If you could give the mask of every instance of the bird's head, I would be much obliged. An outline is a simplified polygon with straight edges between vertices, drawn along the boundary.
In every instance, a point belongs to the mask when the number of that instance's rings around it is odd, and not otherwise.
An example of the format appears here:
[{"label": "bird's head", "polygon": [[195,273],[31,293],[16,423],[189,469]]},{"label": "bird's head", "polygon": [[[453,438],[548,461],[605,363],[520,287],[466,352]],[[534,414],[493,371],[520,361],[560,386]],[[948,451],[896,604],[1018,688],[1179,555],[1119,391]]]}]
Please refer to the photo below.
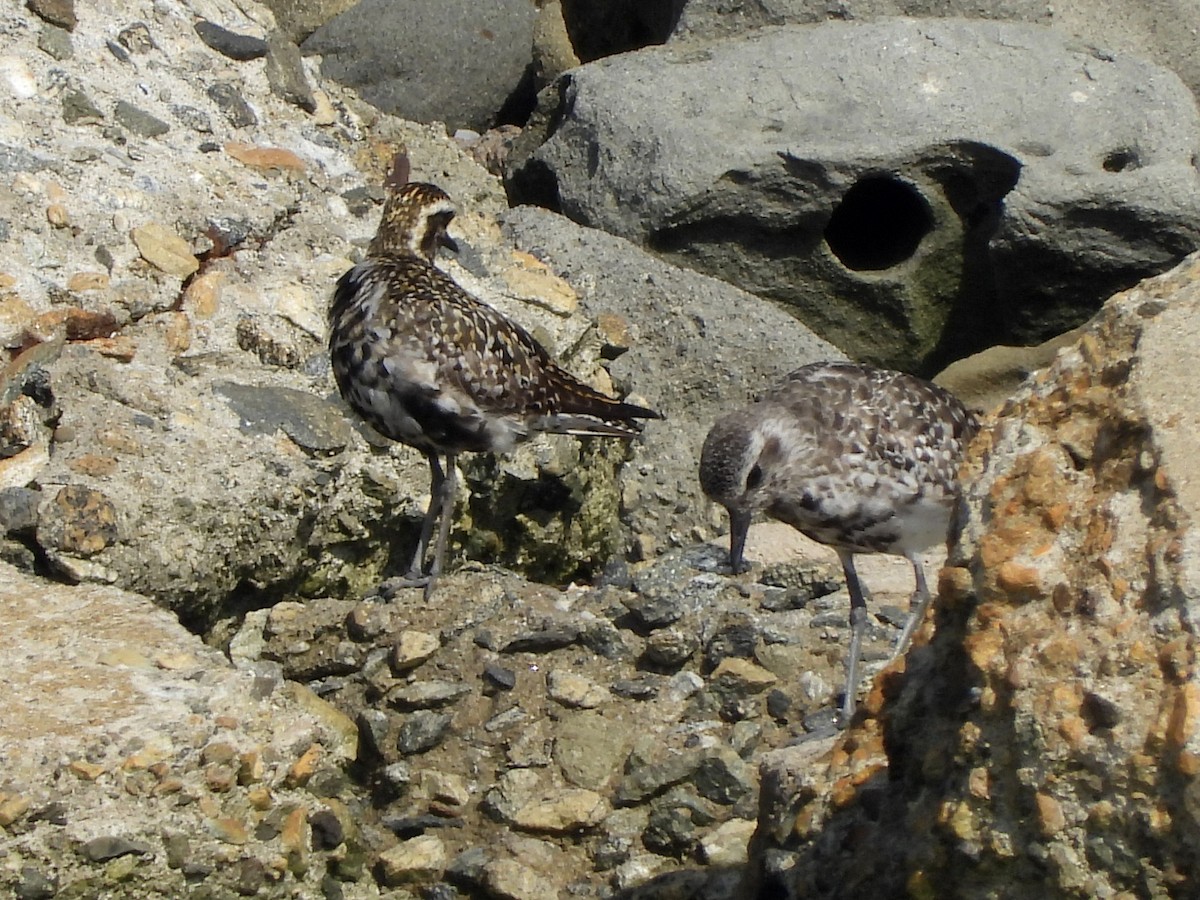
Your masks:
[{"label": "bird's head", "polygon": [[453,202],[443,190],[432,184],[420,182],[407,182],[390,190],[383,211],[378,229],[369,247],[370,255],[398,254],[414,255],[432,262],[440,245],[457,252],[458,246],[446,231],[456,212]]},{"label": "bird's head", "polygon": [[750,523],[755,513],[768,507],[771,501],[771,477],[778,441],[771,436],[761,420],[744,410],[719,419],[709,431],[701,452],[699,477],[705,495],[726,507],[730,520],[730,564],[736,574],[749,568],[743,558],[744,546]]}]

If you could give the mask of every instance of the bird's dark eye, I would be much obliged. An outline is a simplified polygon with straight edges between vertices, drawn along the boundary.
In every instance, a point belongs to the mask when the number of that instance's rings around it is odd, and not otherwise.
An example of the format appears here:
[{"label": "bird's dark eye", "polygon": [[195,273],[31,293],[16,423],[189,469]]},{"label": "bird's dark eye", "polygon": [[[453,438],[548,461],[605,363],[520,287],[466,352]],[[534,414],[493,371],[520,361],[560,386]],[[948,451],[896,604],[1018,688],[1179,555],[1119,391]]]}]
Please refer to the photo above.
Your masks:
[{"label": "bird's dark eye", "polygon": [[752,468],[748,474],[746,482],[746,487],[747,491],[756,489],[762,484],[764,475],[763,471],[760,465],[756,464]]}]

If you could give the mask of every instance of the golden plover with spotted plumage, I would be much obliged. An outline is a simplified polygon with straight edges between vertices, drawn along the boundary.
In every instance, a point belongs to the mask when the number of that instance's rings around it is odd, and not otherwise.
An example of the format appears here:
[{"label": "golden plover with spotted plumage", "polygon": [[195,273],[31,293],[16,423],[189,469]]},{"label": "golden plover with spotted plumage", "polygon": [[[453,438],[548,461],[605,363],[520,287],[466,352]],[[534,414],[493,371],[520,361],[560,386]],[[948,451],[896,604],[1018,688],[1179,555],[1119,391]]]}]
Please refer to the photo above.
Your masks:
[{"label": "golden plover with spotted plumage", "polygon": [[901,554],[911,562],[916,582],[909,613],[894,655],[903,654],[931,599],[919,553],[947,541],[953,508],[959,494],[958,470],[965,448],[980,426],[975,417],[960,401],[939,386],[908,374],[848,363],[814,363],[794,371],[759,400],[716,421],[707,436],[701,453],[700,479],[705,495],[726,507],[730,520],[730,564],[735,573],[745,572],[744,545],[752,516],[760,511],[837,550],[851,599],[851,634],[840,723],[848,724],[856,705],[859,655],[867,616],[864,592],[854,566],[855,553]]},{"label": "golden plover with spotted plumage", "polygon": [[[443,567],[456,487],[456,456],[463,452],[503,452],[541,432],[629,439],[641,432],[641,419],[661,418],[654,410],[608,397],[591,388],[555,363],[547,352],[524,328],[469,294],[432,263],[439,247],[458,248],[446,232],[456,210],[447,194],[432,184],[407,181],[408,161],[399,155],[387,183],[388,193],[379,227],[364,259],[339,278],[329,312],[329,348],[334,376],[341,394],[353,410],[382,435],[424,452],[431,474],[430,500],[410,567],[398,585],[424,586],[428,598]],[[425,565],[435,523],[439,523],[431,564]]]}]

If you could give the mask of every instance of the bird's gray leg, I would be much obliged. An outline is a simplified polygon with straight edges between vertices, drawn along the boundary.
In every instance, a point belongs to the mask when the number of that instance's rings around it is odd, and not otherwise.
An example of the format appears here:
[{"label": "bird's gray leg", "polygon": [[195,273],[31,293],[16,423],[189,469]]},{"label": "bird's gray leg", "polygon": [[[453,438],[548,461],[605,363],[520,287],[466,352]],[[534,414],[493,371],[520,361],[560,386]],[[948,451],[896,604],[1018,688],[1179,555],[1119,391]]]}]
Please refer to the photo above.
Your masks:
[{"label": "bird's gray leg", "polygon": [[407,571],[404,575],[386,580],[378,588],[381,597],[387,600],[393,599],[397,591],[404,588],[425,587],[428,593],[431,576],[424,573],[424,564],[434,525],[442,510],[443,493],[442,488],[446,479],[436,453],[426,452],[431,477],[430,498],[422,523],[416,548]]},{"label": "bird's gray leg", "polygon": [[923,620],[932,597],[927,584],[923,567],[919,559],[915,556],[908,556],[909,561],[913,568],[915,579],[915,588],[910,601],[910,613],[899,638],[892,659],[897,658],[905,652],[917,628]]},{"label": "bird's gray leg", "polygon": [[854,565],[852,553],[839,549],[838,553],[844,572],[851,601],[850,617],[851,639],[846,664],[846,681],[840,718],[840,727],[847,727],[855,710],[858,685],[858,667],[862,641],[867,621],[866,603],[860,582]]},{"label": "bird's gray leg", "polygon": [[423,520],[417,545],[408,570],[405,576],[405,580],[415,585],[423,583],[424,563],[428,547],[433,531],[433,527],[441,511],[441,490],[445,477],[436,453],[429,450],[426,454],[431,475],[430,498],[427,510]]},{"label": "bird's gray leg", "polygon": [[457,474],[455,454],[446,453],[446,473],[439,487],[440,494],[438,501],[441,511],[441,516],[432,564],[429,571],[429,579],[425,586],[424,598],[429,600],[437,576],[442,573],[444,558],[451,522],[453,518]]}]

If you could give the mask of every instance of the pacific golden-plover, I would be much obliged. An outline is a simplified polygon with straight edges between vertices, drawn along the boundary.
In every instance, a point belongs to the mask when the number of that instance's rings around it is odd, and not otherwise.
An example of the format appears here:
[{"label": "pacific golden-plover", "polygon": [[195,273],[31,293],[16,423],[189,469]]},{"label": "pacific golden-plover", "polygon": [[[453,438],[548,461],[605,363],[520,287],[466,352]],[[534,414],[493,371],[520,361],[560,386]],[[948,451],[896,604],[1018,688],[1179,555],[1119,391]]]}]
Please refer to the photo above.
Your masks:
[{"label": "pacific golden-plover", "polygon": [[911,562],[916,582],[909,613],[894,655],[903,654],[931,599],[919,553],[947,541],[953,508],[959,493],[958,470],[966,446],[980,427],[975,417],[958,399],[937,385],[908,374],[848,363],[829,362],[807,365],[795,371],[753,404],[720,418],[709,431],[701,452],[700,479],[705,495],[726,507],[730,521],[730,564],[735,573],[745,572],[744,547],[751,518],[760,511],[835,549],[842,564],[851,601],[851,634],[841,715],[843,726],[853,715],[858,684],[858,664],[867,613],[863,589],[854,566],[855,553],[901,554]]},{"label": "pacific golden-plover", "polygon": [[[430,501],[409,570],[399,584],[424,585],[427,597],[442,570],[455,493],[457,454],[468,451],[502,453],[539,432],[629,439],[641,431],[640,419],[661,418],[656,411],[602,395],[560,367],[525,329],[465,291],[432,263],[439,247],[458,248],[446,232],[456,210],[446,193],[432,184],[407,181],[407,161],[397,158],[379,227],[364,259],[339,278],[329,312],[329,348],[336,385],[351,408],[382,435],[424,452],[431,472]],[[440,520],[431,565],[425,566],[434,526]]]}]

